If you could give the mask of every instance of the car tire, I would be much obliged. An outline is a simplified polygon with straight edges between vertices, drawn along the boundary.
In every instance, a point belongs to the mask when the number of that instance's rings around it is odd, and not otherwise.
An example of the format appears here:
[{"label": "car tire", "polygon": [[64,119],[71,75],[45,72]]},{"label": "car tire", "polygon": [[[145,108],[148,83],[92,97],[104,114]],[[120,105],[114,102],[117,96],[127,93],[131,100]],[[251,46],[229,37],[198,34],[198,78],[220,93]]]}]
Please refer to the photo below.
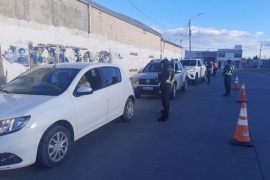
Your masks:
[{"label": "car tire", "polygon": [[125,105],[123,115],[121,117],[122,120],[126,122],[131,120],[133,118],[134,112],[134,101],[130,98],[128,98]]},{"label": "car tire", "polygon": [[188,84],[187,79],[186,79],[183,86],[181,87],[181,91],[186,91],[187,90],[187,86]]},{"label": "car tire", "polygon": [[176,90],[176,86],[177,85],[173,84],[171,95],[171,99],[175,99],[176,97],[176,92],[177,94]]},{"label": "car tire", "polygon": [[62,126],[56,125],[52,125],[51,127],[47,129],[42,137],[38,148],[36,165],[43,167],[54,167],[59,165],[64,161],[69,150],[70,142],[71,142],[70,135],[69,131],[65,128]]},{"label": "car tire", "polygon": [[197,85],[198,81],[198,74],[196,74],[194,81],[193,79],[193,84],[196,85]]},{"label": "car tire", "polygon": [[141,94],[137,93],[135,93],[135,97],[138,98],[142,97],[141,96]]}]

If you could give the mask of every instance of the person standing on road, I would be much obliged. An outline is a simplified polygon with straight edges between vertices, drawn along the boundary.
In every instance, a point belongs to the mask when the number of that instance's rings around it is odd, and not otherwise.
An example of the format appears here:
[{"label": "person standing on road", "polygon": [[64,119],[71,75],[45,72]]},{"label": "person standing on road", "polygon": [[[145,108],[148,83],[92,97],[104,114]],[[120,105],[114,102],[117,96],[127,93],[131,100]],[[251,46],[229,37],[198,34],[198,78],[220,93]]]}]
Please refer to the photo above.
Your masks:
[{"label": "person standing on road", "polygon": [[169,116],[170,102],[170,98],[172,90],[172,86],[174,82],[174,72],[170,67],[168,59],[163,59],[161,62],[161,71],[159,74],[159,81],[160,85],[161,97],[162,102],[163,110],[161,110],[161,117],[157,120],[161,121],[165,121],[168,120]]},{"label": "person standing on road", "polygon": [[231,64],[231,60],[226,61],[229,63],[226,65],[222,74],[223,77],[224,75],[224,80],[225,90],[226,90],[225,94],[222,95],[225,96],[230,96],[231,84],[232,75],[234,68],[235,67]]},{"label": "person standing on road", "polygon": [[218,67],[217,63],[215,62],[213,66],[214,66],[212,75],[215,76],[217,71]]},{"label": "person standing on road", "polygon": [[211,79],[213,65],[211,61],[209,60],[208,60],[206,68],[207,70],[207,77],[208,81],[207,84],[210,84],[210,77]]}]

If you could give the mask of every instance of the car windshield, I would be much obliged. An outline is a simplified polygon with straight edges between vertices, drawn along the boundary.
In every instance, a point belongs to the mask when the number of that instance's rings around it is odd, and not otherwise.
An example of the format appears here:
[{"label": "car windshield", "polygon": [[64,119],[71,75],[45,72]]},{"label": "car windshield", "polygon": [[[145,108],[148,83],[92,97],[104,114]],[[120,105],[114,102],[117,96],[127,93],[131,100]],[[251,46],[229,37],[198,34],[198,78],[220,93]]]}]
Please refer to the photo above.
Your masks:
[{"label": "car windshield", "polygon": [[179,62],[181,62],[183,66],[196,66],[196,60],[182,60]]},{"label": "car windshield", "polygon": [[144,73],[149,72],[160,72],[161,70],[160,64],[158,63],[149,63],[151,64],[147,64],[145,68],[143,70]]},{"label": "car windshield", "polygon": [[56,96],[64,92],[70,84],[79,71],[79,69],[65,68],[36,68],[28,71],[20,75],[3,87],[0,90],[7,93],[18,94],[44,95],[47,95]]},{"label": "car windshield", "polygon": [[[142,72],[146,73],[149,72],[161,72],[161,68],[160,63],[149,63],[151,64],[147,64],[145,68],[144,68]],[[173,69],[173,65],[174,64],[170,63],[171,68]]]}]

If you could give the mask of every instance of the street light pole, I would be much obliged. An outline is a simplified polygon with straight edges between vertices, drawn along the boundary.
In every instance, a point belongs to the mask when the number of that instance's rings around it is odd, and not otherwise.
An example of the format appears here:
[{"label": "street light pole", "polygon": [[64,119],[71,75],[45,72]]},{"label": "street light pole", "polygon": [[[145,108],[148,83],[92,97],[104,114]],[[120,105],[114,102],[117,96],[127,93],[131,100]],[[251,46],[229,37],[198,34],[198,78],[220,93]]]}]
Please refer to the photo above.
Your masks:
[{"label": "street light pole", "polygon": [[194,16],[189,19],[189,58],[193,57],[192,56],[191,49],[191,19],[203,14],[204,13],[200,13]]}]

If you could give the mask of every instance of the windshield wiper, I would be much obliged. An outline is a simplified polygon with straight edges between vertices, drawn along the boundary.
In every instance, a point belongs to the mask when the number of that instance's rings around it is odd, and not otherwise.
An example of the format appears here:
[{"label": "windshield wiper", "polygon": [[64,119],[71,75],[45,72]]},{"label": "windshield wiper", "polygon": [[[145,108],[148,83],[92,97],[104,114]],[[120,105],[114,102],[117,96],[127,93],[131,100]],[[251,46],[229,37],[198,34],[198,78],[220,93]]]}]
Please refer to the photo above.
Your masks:
[{"label": "windshield wiper", "polygon": [[0,91],[7,93],[11,93],[10,92],[6,90],[0,89]]}]

